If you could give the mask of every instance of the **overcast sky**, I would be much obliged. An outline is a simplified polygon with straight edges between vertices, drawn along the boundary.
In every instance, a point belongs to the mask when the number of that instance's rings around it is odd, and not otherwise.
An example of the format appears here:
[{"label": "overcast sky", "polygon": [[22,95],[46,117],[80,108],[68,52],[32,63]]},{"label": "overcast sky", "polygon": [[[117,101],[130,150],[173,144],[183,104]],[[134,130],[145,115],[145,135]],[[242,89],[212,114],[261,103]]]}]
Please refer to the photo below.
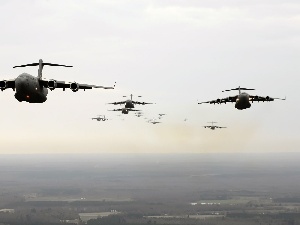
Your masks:
[{"label": "overcast sky", "polygon": [[[0,79],[13,79],[23,72],[37,75],[37,68],[33,67],[12,69],[16,65],[37,62],[41,58],[46,62],[73,65],[74,68],[44,67],[43,74],[45,78],[101,85],[112,85],[117,80],[116,90],[90,90],[74,93],[70,90],[56,90],[49,93],[47,102],[40,104],[19,103],[15,98],[13,90],[6,90],[0,93],[1,111],[1,122],[0,153],[154,153],[283,152],[295,152],[300,150],[299,126],[300,42],[300,2],[295,0],[254,0],[250,1],[234,0],[171,0],[148,1],[144,0],[54,1],[49,0],[29,1],[1,0],[0,5]],[[250,109],[239,111],[234,108],[234,104],[218,105],[198,105],[196,101],[207,101],[238,93],[221,93],[225,89],[235,88],[239,86],[257,89],[248,93],[264,96],[279,97],[287,97],[287,101],[279,101],[267,103],[253,103]],[[148,118],[156,117],[158,113],[167,113],[161,124],[155,125],[146,123],[144,119],[134,117],[133,113],[119,117],[120,113],[106,111],[117,107],[105,104],[109,102],[123,100],[122,95],[143,95],[140,101],[155,102],[157,105],[139,106]],[[201,127],[212,120],[229,129],[212,131]],[[102,113],[112,120],[105,122],[93,122],[90,118]]]}]

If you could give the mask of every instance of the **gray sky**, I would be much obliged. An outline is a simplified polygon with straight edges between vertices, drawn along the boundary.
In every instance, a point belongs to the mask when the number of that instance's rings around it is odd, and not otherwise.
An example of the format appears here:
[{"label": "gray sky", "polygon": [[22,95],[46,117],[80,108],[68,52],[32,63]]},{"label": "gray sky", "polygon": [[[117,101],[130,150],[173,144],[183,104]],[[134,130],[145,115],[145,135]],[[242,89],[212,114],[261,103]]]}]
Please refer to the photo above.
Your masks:
[{"label": "gray sky", "polygon": [[[57,90],[49,93],[47,102],[40,104],[19,103],[15,98],[12,90],[7,90],[0,93],[1,109],[1,144],[0,153],[161,153],[256,152],[284,152],[299,151],[300,144],[299,133],[300,121],[298,117],[300,107],[298,103],[300,44],[300,1],[259,0],[247,1],[230,0],[226,1],[214,0],[201,1],[197,0],[148,1],[144,0],[56,1],[25,1],[1,0],[0,5],[0,50],[0,79],[15,78],[24,71],[36,76],[37,68],[33,67],[12,69],[16,65],[36,62],[41,58],[46,62],[74,65],[74,68],[45,67],[43,73],[45,78],[101,85],[111,85],[117,80],[116,90],[94,90],[77,92]],[[240,86],[257,89],[249,93],[265,96],[278,97],[287,96],[287,100],[267,103],[253,103],[250,109],[239,111],[235,109],[233,104],[221,105],[198,105],[196,100],[205,101],[237,93],[221,93],[225,89],[234,88]],[[144,96],[141,100],[157,103],[154,105],[137,107],[144,110],[146,116],[151,118],[160,113],[168,114],[161,125],[148,124],[142,119],[129,114],[123,122],[115,112],[106,112],[114,107],[104,103],[122,100],[122,96],[131,94]],[[213,120],[230,129],[213,131],[201,127]],[[89,118],[99,114],[104,114],[114,120],[104,123],[93,121]],[[187,123],[182,121],[188,117]]]}]

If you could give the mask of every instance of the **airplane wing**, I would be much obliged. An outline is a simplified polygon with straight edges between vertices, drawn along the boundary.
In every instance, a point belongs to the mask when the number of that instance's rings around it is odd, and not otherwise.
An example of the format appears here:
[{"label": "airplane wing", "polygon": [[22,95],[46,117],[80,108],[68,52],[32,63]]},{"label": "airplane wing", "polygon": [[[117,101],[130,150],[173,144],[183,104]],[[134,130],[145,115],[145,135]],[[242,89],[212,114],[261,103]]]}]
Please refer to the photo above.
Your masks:
[{"label": "airplane wing", "polygon": [[107,110],[110,111],[122,111],[122,109],[114,109],[112,110]]},{"label": "airplane wing", "polygon": [[84,89],[82,90],[97,88],[110,89],[114,89],[115,85],[111,87],[99,86],[96,85],[82,84],[74,82],[70,83],[66,83],[65,81],[49,80],[40,80],[40,84],[45,87],[51,89],[49,90],[53,90],[57,88],[61,88],[64,90],[67,88],[69,88],[74,92],[78,91],[80,89]]},{"label": "airplane wing", "polygon": [[152,124],[157,124],[162,122],[153,121],[155,122],[152,122]]},{"label": "airplane wing", "polygon": [[132,101],[133,104],[145,105],[148,104],[155,104],[153,103],[148,103],[144,102]]},{"label": "airplane wing", "polygon": [[4,89],[10,88],[15,89],[15,79],[10,79],[12,80],[1,80],[0,83],[0,87],[1,91],[6,90]]},{"label": "airplane wing", "polygon": [[283,98],[274,98],[267,96],[266,97],[258,96],[250,95],[249,97],[249,101],[254,102],[254,101],[258,102],[262,101],[262,102],[266,101],[268,102],[273,101],[277,99],[278,100],[286,100],[286,98],[282,99]]},{"label": "airplane wing", "polygon": [[214,100],[204,102],[200,102],[197,104],[202,104],[206,103],[213,104],[220,104],[224,103],[226,104],[228,102],[236,102],[236,101],[238,97],[237,95],[235,96],[231,96],[224,98],[222,98]]},{"label": "airplane wing", "polygon": [[108,104],[119,105],[127,103],[125,102],[127,101],[123,101],[119,102],[107,103]]}]

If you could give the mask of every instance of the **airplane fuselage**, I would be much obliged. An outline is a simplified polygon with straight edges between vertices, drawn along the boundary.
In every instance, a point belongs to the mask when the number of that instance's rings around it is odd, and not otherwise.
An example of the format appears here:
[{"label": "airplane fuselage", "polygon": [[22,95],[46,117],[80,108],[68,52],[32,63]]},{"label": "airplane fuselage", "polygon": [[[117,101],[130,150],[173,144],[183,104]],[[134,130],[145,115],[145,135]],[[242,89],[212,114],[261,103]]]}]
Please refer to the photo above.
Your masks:
[{"label": "airplane fuselage", "polygon": [[16,94],[15,92],[15,97],[19,102],[26,101],[24,102],[35,103],[42,103],[46,101],[47,99],[48,89],[40,85],[39,80],[38,78],[26,73],[22,73],[22,74],[18,76],[15,80],[15,88]]},{"label": "airplane fuselage", "polygon": [[99,121],[106,121],[106,119],[104,118],[91,118],[96,120]]},{"label": "airplane fuselage", "polygon": [[128,114],[129,112],[130,111],[126,108],[123,108],[122,110],[122,114]]},{"label": "airplane fuselage", "polygon": [[235,108],[238,108],[236,109],[241,110],[246,109],[251,107],[251,104],[249,98],[249,94],[248,94],[244,92],[245,93],[241,93],[239,94],[235,104]]},{"label": "airplane fuselage", "polygon": [[125,104],[125,108],[134,108],[134,103],[133,105],[132,100],[126,100]]}]

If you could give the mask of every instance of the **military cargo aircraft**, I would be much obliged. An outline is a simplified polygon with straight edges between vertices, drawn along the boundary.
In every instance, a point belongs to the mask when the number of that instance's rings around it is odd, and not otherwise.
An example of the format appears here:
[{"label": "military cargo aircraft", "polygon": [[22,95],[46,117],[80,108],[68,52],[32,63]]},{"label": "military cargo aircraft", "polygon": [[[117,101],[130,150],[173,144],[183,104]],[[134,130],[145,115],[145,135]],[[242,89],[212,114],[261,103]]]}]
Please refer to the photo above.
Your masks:
[{"label": "military cargo aircraft", "polygon": [[93,118],[91,119],[93,120],[102,121],[106,121],[109,119],[104,116],[106,115],[98,115],[97,117]]},{"label": "military cargo aircraft", "polygon": [[155,119],[151,119],[147,121],[148,123],[157,124],[162,122],[156,121]]},{"label": "military cargo aircraft", "polygon": [[159,113],[161,114],[157,114],[159,115],[158,119],[162,119],[164,115],[165,116],[167,114]]},{"label": "military cargo aircraft", "polygon": [[[133,109],[135,104],[141,105],[152,104],[154,103],[148,103],[144,102],[134,101],[132,100],[133,96],[131,93],[130,98],[130,99],[124,101],[109,103],[107,104],[120,105],[125,104],[124,108],[131,109]],[[124,96],[122,97],[126,97],[128,96]],[[137,97],[141,97],[143,96],[139,96]]]},{"label": "military cargo aircraft", "polygon": [[256,89],[251,89],[238,87],[238,88],[231,89],[223,91],[221,92],[236,90],[240,91],[239,92],[239,94],[234,96],[230,96],[225,98],[220,98],[215,100],[197,103],[200,104],[206,103],[213,104],[220,104],[230,102],[235,103],[235,108],[239,110],[241,110],[246,109],[251,107],[251,103],[256,102],[268,102],[273,101],[277,99],[282,100],[286,100],[286,98],[283,99],[279,98],[273,98],[268,96],[264,97],[255,95],[249,95],[249,94],[245,92],[240,92],[243,90],[254,90]]},{"label": "military cargo aircraft", "polygon": [[26,65],[14,66],[13,68],[21,67],[34,66],[38,66],[38,73],[37,77],[31,75],[27,73],[20,74],[17,78],[9,80],[0,80],[0,87],[1,91],[9,88],[13,89],[16,93],[15,94],[15,98],[20,102],[24,101],[30,103],[44,103],[47,99],[48,89],[53,90],[57,88],[61,88],[64,92],[66,88],[70,88],[73,92],[77,92],[80,89],[86,90],[87,89],[97,88],[110,89],[114,89],[114,87],[95,86],[97,85],[80,84],[75,82],[69,83],[65,83],[65,81],[50,80],[46,80],[42,78],[42,70],[45,65],[49,66],[72,67],[72,66],[48,63],[44,63],[41,58],[38,63],[24,64]]},{"label": "military cargo aircraft", "polygon": [[207,125],[202,127],[207,128],[208,128],[212,130],[214,130],[218,128],[219,129],[224,128],[228,128],[226,127],[222,127],[214,125],[214,123],[218,123],[216,122],[207,122],[213,124],[211,125]]},{"label": "military cargo aircraft", "polygon": [[135,116],[138,117],[142,117],[143,115],[143,113],[139,111],[135,113]]}]

